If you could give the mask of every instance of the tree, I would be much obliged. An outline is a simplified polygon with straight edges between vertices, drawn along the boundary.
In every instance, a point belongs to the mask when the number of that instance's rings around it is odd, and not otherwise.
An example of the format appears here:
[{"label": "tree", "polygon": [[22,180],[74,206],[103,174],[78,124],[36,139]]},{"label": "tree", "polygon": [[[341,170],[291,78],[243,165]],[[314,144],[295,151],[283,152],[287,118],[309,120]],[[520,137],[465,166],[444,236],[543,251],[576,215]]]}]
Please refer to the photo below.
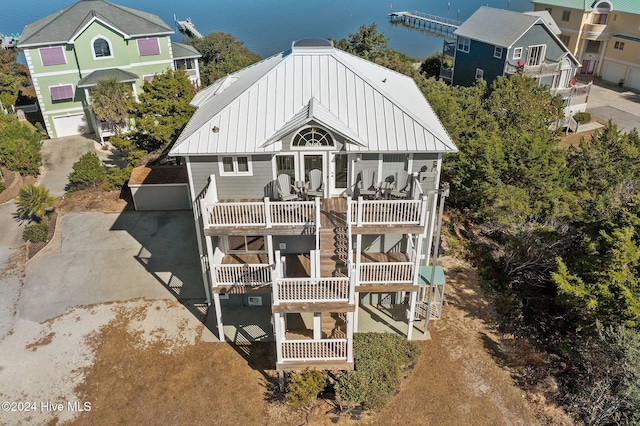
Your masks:
[{"label": "tree", "polygon": [[42,137],[37,131],[21,122],[12,114],[6,114],[0,111],[0,164],[11,170],[18,172],[24,175],[37,175],[42,161],[40,151]]},{"label": "tree", "polygon": [[315,402],[319,393],[323,391],[327,382],[327,372],[313,369],[299,372],[291,374],[286,395],[286,400],[293,408],[303,410],[306,415],[306,420],[308,424],[309,413]]},{"label": "tree", "polygon": [[9,108],[15,104],[20,92],[20,87],[28,81],[28,73],[23,65],[17,63],[17,52],[9,49],[6,50],[0,49],[0,101],[5,108]]},{"label": "tree", "polygon": [[96,85],[91,88],[91,109],[98,120],[107,122],[119,132],[126,128],[127,122],[134,106],[132,94],[132,89],[130,83],[120,83],[116,78],[97,81]]},{"label": "tree", "polygon": [[384,34],[378,32],[376,23],[373,23],[368,26],[360,25],[358,33],[349,33],[347,42],[341,41],[338,43],[338,47],[352,54],[368,60],[373,60],[387,50],[387,39]]},{"label": "tree", "polygon": [[243,43],[230,34],[220,32],[208,34],[203,39],[193,38],[189,39],[186,43],[197,49],[202,55],[200,62],[200,71],[202,78],[203,84],[208,85],[218,79],[248,66],[260,60],[260,56],[256,55],[243,46]]},{"label": "tree", "polygon": [[439,78],[441,70],[441,67],[443,64],[449,68],[453,67],[453,58],[450,56],[445,56],[440,52],[436,52],[425,59],[421,64],[420,70],[426,77],[430,77]]},{"label": "tree", "polygon": [[135,136],[138,148],[150,151],[156,149],[163,149],[175,139],[191,117],[195,109],[189,104],[196,91],[182,68],[175,71],[169,69],[164,74],[156,74],[152,82],[145,81],[142,92],[139,96],[139,102],[136,106],[135,119],[137,132]]},{"label": "tree", "polygon": [[45,216],[54,206],[57,200],[55,197],[49,196],[49,190],[42,186],[38,186],[30,184],[22,187],[20,189],[18,198],[16,202],[19,217],[40,222]]}]

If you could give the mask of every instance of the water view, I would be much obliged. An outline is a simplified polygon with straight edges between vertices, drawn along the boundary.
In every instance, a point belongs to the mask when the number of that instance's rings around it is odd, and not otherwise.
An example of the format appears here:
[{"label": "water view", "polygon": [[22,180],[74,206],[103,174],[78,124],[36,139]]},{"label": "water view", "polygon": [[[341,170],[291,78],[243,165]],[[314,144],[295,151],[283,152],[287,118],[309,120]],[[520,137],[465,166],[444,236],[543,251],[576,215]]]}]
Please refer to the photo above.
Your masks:
[{"label": "water view", "polygon": [[[159,15],[167,24],[173,24],[175,16],[182,20],[191,17],[198,30],[203,34],[220,31],[230,33],[245,43],[246,47],[262,56],[266,57],[290,47],[292,40],[308,37],[346,38],[349,33],[356,32],[361,24],[377,22],[379,30],[389,38],[389,46],[412,57],[423,58],[442,48],[442,42],[439,36],[390,22],[387,15],[392,11],[413,10],[463,21],[471,15],[478,7],[483,5],[520,11],[532,10],[530,0],[431,0],[414,1],[360,0],[186,0],[179,2],[168,0],[112,0],[112,2]],[[7,35],[22,33],[24,26],[74,3],[74,0],[22,0],[0,11],[0,33]],[[185,37],[178,33],[172,38],[178,42]]]}]

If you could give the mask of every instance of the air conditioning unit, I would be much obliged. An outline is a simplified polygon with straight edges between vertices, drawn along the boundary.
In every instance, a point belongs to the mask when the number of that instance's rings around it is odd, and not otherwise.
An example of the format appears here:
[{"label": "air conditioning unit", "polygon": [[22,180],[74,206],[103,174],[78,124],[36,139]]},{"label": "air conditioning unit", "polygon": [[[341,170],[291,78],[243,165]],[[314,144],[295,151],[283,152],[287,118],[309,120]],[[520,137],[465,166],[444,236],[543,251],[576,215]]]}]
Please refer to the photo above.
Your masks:
[{"label": "air conditioning unit", "polygon": [[248,305],[251,306],[262,306],[262,296],[252,296],[248,297]]}]

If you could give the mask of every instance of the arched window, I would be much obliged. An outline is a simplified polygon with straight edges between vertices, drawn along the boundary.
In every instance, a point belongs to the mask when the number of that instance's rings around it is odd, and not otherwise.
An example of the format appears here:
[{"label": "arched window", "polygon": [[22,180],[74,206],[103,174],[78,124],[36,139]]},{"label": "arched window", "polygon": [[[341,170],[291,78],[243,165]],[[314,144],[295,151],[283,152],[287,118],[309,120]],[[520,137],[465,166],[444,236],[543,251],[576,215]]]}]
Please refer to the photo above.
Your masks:
[{"label": "arched window", "polygon": [[98,38],[94,40],[93,45],[94,56],[97,58],[100,57],[110,57],[111,55],[109,42],[103,38]]},{"label": "arched window", "polygon": [[323,129],[315,127],[309,127],[302,130],[295,135],[293,139],[292,145],[299,147],[320,147],[335,146],[332,139],[328,132]]}]

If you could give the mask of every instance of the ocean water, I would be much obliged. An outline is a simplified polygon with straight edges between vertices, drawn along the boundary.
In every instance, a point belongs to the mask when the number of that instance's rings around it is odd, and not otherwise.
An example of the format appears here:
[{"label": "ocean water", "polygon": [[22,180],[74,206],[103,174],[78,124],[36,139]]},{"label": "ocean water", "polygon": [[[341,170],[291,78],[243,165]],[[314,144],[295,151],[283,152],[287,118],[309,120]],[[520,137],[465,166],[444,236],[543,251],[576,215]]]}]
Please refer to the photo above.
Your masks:
[{"label": "ocean water", "polygon": [[[414,58],[423,58],[442,49],[442,38],[434,34],[391,23],[387,15],[392,11],[413,10],[463,21],[482,5],[519,11],[533,10],[530,0],[412,0],[399,1],[379,0],[183,0],[179,2],[172,0],[112,0],[111,2],[157,14],[168,24],[173,25],[175,15],[180,21],[190,17],[202,35],[220,31],[230,33],[243,42],[247,48],[262,56],[266,57],[289,48],[293,40],[309,37],[321,37],[337,39],[346,38],[349,33],[357,32],[360,25],[376,22],[379,30],[387,36],[389,46]],[[10,3],[11,7],[0,9],[0,33],[7,35],[22,33],[24,26],[74,3],[74,0],[19,0]],[[184,40],[183,34],[177,33],[173,37],[174,41]]]}]

